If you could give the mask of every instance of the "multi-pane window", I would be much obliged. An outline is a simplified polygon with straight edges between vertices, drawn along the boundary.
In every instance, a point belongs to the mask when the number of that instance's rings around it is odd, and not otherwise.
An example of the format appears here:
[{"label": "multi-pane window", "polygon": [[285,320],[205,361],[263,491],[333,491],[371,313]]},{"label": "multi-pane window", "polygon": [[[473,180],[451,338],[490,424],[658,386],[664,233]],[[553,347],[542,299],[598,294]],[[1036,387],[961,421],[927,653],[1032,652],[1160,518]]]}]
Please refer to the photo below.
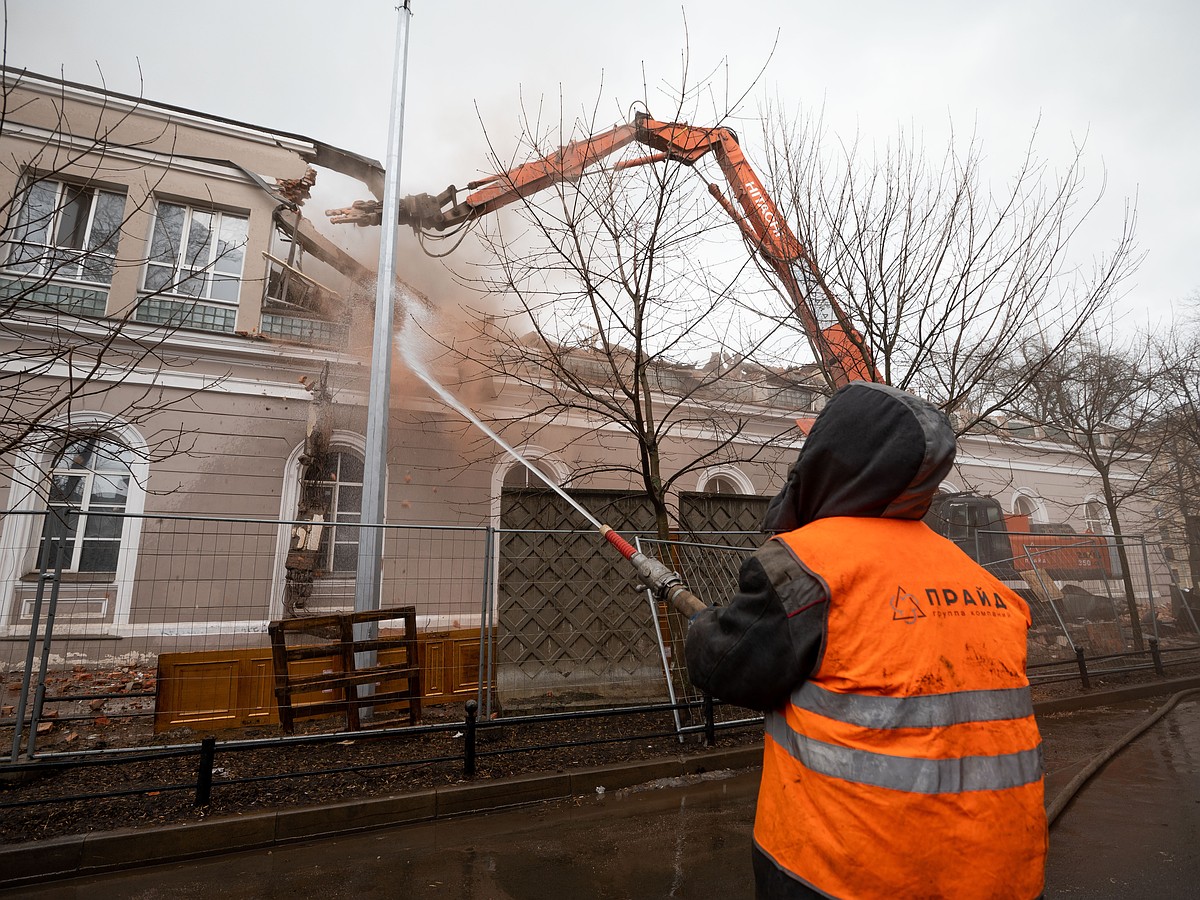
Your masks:
[{"label": "multi-pane window", "polygon": [[240,287],[248,223],[246,217],[220,211],[205,210],[159,200],[156,206],[155,221],[144,283],[145,290],[228,303],[237,303]]},{"label": "multi-pane window", "polygon": [[111,283],[115,256],[124,215],[125,195],[88,186],[48,180],[34,180],[24,190],[11,238],[6,268],[12,271],[44,277],[81,281],[107,285]]},{"label": "multi-pane window", "polygon": [[327,575],[353,576],[356,572],[363,491],[364,462],[362,456],[351,450],[334,450],[326,456],[321,471],[307,475],[305,489],[309,492],[311,507],[328,511],[319,546],[317,568]]},{"label": "multi-pane window", "polygon": [[63,571],[80,572],[116,572],[125,510],[129,495],[133,452],[119,444],[96,436],[68,441],[58,455],[50,473],[49,502],[50,512],[59,514],[47,516],[37,561],[55,566],[54,555],[44,556],[47,539],[62,533],[61,562]]}]

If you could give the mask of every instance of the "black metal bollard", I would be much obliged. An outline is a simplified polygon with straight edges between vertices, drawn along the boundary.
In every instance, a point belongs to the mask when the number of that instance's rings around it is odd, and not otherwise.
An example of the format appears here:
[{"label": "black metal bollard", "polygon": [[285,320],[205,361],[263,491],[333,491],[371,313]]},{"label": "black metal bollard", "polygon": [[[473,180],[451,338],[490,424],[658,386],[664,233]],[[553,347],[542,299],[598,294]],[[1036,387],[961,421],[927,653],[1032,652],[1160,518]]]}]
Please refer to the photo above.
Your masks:
[{"label": "black metal bollard", "polygon": [[210,803],[215,758],[216,738],[211,736],[202,739],[197,777],[195,800],[194,805],[198,807],[207,807]]},{"label": "black metal bollard", "polygon": [[705,693],[703,700],[705,746],[710,748],[715,746],[715,728],[714,703],[711,694]]},{"label": "black metal bollard", "polygon": [[1075,647],[1076,660],[1079,670],[1082,688],[1086,690],[1090,689],[1090,683],[1084,651],[1083,647]]},{"label": "black metal bollard", "polygon": [[476,717],[478,705],[474,699],[468,700],[465,706],[466,716],[464,730],[464,777],[473,778],[476,770]]},{"label": "black metal bollard", "polygon": [[1160,677],[1165,677],[1165,672],[1162,661],[1158,639],[1152,637],[1149,641],[1150,649],[1154,667],[1156,674]]}]

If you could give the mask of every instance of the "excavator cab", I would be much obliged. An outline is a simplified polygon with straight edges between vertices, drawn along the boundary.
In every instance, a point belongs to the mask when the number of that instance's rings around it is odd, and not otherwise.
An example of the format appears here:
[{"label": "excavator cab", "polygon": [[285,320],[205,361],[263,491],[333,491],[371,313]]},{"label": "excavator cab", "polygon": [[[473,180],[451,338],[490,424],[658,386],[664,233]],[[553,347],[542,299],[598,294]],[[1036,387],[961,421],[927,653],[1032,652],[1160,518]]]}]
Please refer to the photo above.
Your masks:
[{"label": "excavator cab", "polygon": [[925,523],[937,533],[951,540],[979,564],[984,566],[994,575],[1004,581],[1017,580],[1019,576],[1013,564],[1012,544],[1005,522],[1002,508],[997,500],[971,492],[956,493],[937,493],[924,519]]}]

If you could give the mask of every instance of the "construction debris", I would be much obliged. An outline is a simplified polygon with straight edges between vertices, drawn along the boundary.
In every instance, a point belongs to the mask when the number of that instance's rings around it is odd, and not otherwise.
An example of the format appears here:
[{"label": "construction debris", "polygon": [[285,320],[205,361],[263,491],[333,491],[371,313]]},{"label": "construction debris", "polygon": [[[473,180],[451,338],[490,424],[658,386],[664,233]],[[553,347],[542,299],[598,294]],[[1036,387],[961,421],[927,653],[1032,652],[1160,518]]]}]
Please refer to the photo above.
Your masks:
[{"label": "construction debris", "polygon": [[317,171],[309,165],[302,177],[294,179],[275,178],[276,191],[284,199],[298,206],[302,206],[311,196],[311,190],[317,178]]}]

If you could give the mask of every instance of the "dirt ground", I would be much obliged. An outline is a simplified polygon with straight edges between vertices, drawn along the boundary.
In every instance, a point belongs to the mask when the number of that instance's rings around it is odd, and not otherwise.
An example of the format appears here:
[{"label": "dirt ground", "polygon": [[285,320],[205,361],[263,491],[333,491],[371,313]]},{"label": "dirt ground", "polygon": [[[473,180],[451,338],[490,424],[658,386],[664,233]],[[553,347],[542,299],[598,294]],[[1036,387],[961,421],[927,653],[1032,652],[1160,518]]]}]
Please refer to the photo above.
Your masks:
[{"label": "dirt ground", "polygon": [[[462,729],[454,729],[420,736],[372,737],[361,735],[316,745],[289,744],[244,751],[217,750],[211,804],[201,810],[193,805],[197,755],[120,765],[91,766],[41,775],[0,777],[0,843],[15,843],[94,831],[200,821],[206,818],[395,794],[464,782]],[[670,714],[641,714],[614,718],[571,720],[544,724],[480,728],[476,780],[703,752],[700,739],[679,743]],[[205,735],[182,730],[155,738],[146,724],[130,726],[109,701],[82,719],[58,720],[39,737],[39,748],[50,751],[153,744],[195,742]],[[133,695],[146,690],[146,674],[129,670],[94,674]],[[1159,680],[1152,671],[1092,678],[1092,692],[1127,684]],[[761,728],[753,727],[718,732],[717,747],[761,743]],[[423,722],[453,724],[462,720],[462,706],[427,707]],[[1078,681],[1034,687],[1035,701],[1081,693]],[[271,737],[279,733],[275,727],[219,733],[219,740]],[[1200,663],[1170,667],[1168,678],[1200,674]],[[0,730],[3,748],[11,746],[11,728]],[[88,798],[83,795],[125,791],[120,797]],[[66,802],[36,802],[73,795],[85,798]],[[3,702],[9,705],[16,694],[6,693]],[[438,760],[410,765],[406,761],[422,759]],[[540,750],[564,742],[573,746]],[[140,697],[115,703],[142,703]]]}]

